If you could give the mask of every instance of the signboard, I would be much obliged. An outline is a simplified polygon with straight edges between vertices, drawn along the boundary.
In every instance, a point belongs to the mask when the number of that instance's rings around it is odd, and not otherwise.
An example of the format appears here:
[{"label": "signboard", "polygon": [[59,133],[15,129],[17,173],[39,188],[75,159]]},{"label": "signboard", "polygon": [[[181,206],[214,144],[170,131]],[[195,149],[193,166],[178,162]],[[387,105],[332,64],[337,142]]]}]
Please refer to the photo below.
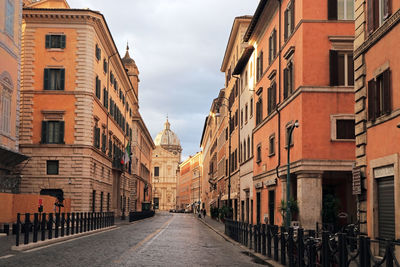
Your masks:
[{"label": "signboard", "polygon": [[362,193],[361,186],[361,179],[362,177],[361,172],[361,168],[359,167],[354,167],[352,171],[352,194],[355,195],[359,195]]}]

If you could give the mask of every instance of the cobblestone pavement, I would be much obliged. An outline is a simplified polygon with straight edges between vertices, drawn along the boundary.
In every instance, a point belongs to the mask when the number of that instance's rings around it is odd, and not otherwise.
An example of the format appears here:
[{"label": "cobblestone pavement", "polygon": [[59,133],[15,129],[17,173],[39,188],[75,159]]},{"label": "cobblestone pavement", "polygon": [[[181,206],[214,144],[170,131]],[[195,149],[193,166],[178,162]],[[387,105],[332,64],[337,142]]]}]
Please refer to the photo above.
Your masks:
[{"label": "cobblestone pavement", "polygon": [[13,252],[9,258],[0,258],[0,266],[134,266],[259,266],[263,263],[256,258],[249,257],[241,248],[227,241],[206,226],[191,214],[158,213],[155,217],[127,225],[121,225],[116,229],[80,238],[38,249],[24,252]]}]

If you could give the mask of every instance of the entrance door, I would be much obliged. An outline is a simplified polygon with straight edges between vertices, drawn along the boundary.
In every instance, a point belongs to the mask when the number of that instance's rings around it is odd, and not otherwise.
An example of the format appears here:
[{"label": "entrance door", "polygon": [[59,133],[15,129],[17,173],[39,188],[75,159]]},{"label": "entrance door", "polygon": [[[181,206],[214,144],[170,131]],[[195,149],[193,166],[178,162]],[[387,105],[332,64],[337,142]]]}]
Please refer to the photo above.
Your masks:
[{"label": "entrance door", "polygon": [[273,225],[274,224],[274,220],[275,204],[275,190],[270,190],[268,194],[268,200],[269,218],[269,224]]},{"label": "entrance door", "polygon": [[250,221],[250,206],[249,197],[247,197],[246,200],[246,222],[249,223]]},{"label": "entrance door", "polygon": [[[395,238],[395,216],[394,193],[394,176],[377,179],[378,187],[378,234],[379,238],[391,240]],[[385,244],[380,244],[380,255],[384,256],[385,248]]]},{"label": "entrance door", "polygon": [[154,209],[159,209],[159,198],[154,198]]},{"label": "entrance door", "polygon": [[256,209],[256,223],[259,224],[261,223],[261,209],[260,211],[261,207],[261,192],[257,192],[256,197],[256,206],[257,204]]}]

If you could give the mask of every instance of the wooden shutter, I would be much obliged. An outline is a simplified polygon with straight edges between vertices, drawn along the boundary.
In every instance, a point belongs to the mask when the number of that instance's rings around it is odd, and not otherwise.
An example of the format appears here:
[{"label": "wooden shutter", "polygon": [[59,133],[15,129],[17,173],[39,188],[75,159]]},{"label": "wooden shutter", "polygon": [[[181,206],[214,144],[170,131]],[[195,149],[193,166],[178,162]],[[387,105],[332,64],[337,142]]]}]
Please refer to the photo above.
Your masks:
[{"label": "wooden shutter", "polygon": [[338,85],[338,55],[337,51],[333,50],[330,50],[329,58],[330,74],[330,85],[333,86]]},{"label": "wooden shutter", "polygon": [[277,53],[276,54],[277,47],[276,34],[277,36],[276,32],[277,32],[274,28],[273,33],[273,41],[272,39],[273,47],[273,55],[272,60],[274,59]]},{"label": "wooden shutter", "polygon": [[339,19],[337,17],[337,0],[328,0],[328,20],[335,20]]},{"label": "wooden shutter", "polygon": [[295,21],[295,1],[293,0],[291,2],[290,10],[292,11],[290,13],[291,17],[291,22],[290,29],[291,29],[290,33],[291,35],[294,31]]},{"label": "wooden shutter", "polygon": [[263,51],[261,51],[260,58],[260,77],[258,78],[261,78],[263,73]]},{"label": "wooden shutter", "polygon": [[284,70],[283,80],[284,78],[283,84],[284,82],[284,90],[283,95],[285,96],[283,96],[285,100],[288,96],[288,77],[289,79],[288,75],[289,76],[288,70],[286,67]]},{"label": "wooden shutter", "polygon": [[60,83],[61,87],[60,90],[65,90],[65,69],[60,69]]},{"label": "wooden shutter", "polygon": [[383,5],[384,11],[384,17],[385,19],[389,17],[391,14],[391,1],[393,0],[384,0],[384,7]]},{"label": "wooden shutter", "polygon": [[382,87],[383,93],[383,113],[388,114],[392,113],[391,112],[391,72],[388,68],[383,74],[383,89]]},{"label": "wooden shutter", "polygon": [[271,92],[272,94],[272,108],[271,113],[276,107],[276,82],[274,82],[272,86]]},{"label": "wooden shutter", "polygon": [[49,86],[49,71],[50,73],[49,69],[44,69],[44,90],[48,90],[50,89]]},{"label": "wooden shutter", "polygon": [[381,0],[374,0],[373,3],[373,12],[374,30],[375,30],[380,26],[379,11],[379,1]]},{"label": "wooden shutter", "polygon": [[46,121],[42,121],[42,128],[41,143],[44,144],[48,143],[48,135],[47,131],[48,127],[48,122]]},{"label": "wooden shutter", "polygon": [[284,41],[286,41],[288,37],[288,9],[286,9],[284,13]]},{"label": "wooden shutter", "polygon": [[50,48],[51,39],[51,35],[46,35],[45,38],[45,48]]},{"label": "wooden shutter", "polygon": [[368,82],[368,119],[371,120],[375,120],[375,83],[374,79],[373,79]]},{"label": "wooden shutter", "polygon": [[373,32],[375,28],[374,23],[374,0],[368,0],[367,7],[367,13],[368,21],[367,19],[368,27],[368,33],[369,33]]},{"label": "wooden shutter", "polygon": [[59,47],[64,48],[66,47],[66,35],[61,35],[61,46]]},{"label": "wooden shutter", "polygon": [[59,121],[59,143],[63,144],[65,143],[64,141],[64,137],[65,133],[64,135],[65,129],[65,122],[63,121]]}]

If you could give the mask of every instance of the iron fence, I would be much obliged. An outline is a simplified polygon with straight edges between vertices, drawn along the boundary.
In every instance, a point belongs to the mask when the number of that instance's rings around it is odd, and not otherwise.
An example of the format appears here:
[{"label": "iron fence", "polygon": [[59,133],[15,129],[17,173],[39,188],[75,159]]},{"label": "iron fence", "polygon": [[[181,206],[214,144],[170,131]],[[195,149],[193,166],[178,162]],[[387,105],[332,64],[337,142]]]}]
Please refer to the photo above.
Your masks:
[{"label": "iron fence", "polygon": [[260,253],[281,264],[292,267],[297,266],[321,266],[325,267],[336,266],[342,267],[353,266],[366,267],[375,266],[400,267],[399,261],[400,249],[400,240],[373,240],[369,237],[364,235],[360,235],[354,232],[338,233],[334,234],[328,231],[317,232],[313,230],[305,230],[301,228],[295,229],[262,224],[256,225],[230,220],[225,220],[225,234],[233,239],[258,253]]},{"label": "iron fence", "polygon": [[73,212],[71,213],[34,213],[32,217],[30,213],[21,214],[17,213],[17,221],[15,225],[16,246],[20,245],[21,237],[23,240],[23,244],[29,244],[32,237],[32,242],[36,243],[39,239],[42,241],[49,239],[57,238],[100,229],[114,225],[114,212]]}]

